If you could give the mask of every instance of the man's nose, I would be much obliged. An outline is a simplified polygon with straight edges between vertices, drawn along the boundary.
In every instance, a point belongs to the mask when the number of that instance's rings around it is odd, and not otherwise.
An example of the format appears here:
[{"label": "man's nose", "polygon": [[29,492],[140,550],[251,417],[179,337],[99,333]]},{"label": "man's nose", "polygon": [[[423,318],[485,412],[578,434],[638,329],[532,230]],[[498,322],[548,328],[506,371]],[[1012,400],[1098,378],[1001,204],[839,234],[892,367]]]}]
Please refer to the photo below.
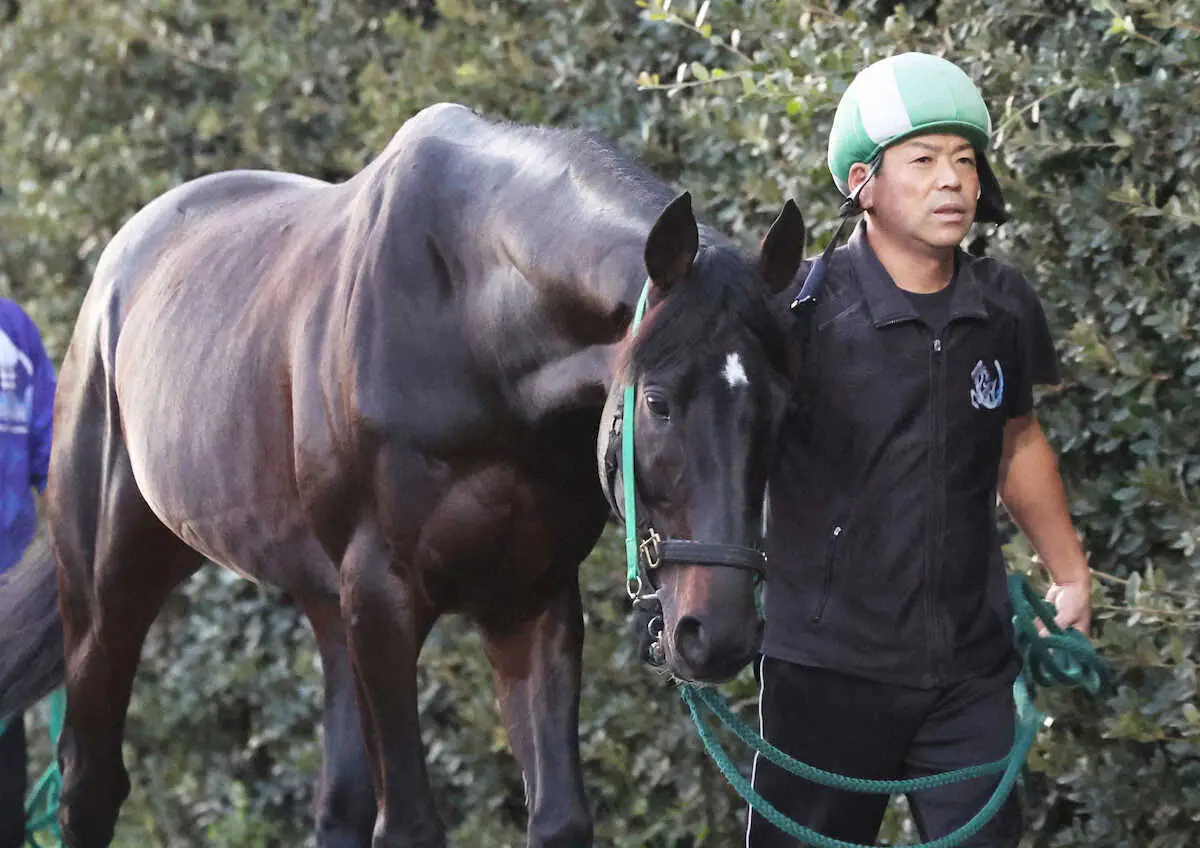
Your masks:
[{"label": "man's nose", "polygon": [[953,190],[961,189],[962,185],[962,178],[955,166],[952,158],[940,158],[937,171],[938,188],[955,189]]}]

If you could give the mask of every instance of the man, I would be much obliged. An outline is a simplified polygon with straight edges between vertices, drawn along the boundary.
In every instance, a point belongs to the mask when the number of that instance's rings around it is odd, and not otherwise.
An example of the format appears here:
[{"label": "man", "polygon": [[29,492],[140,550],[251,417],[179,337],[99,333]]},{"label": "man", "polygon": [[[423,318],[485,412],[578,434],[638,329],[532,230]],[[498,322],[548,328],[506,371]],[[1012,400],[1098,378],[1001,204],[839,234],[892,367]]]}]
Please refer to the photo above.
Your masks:
[{"label": "man", "polygon": [[[992,125],[979,91],[958,67],[935,56],[911,53],[880,61],[857,75],[835,115],[827,158],[836,183],[865,213],[848,244],[830,253],[822,291],[797,331],[798,396],[782,436],[773,477],[760,720],[762,736],[798,759],[843,774],[880,780],[916,777],[1000,759],[1012,745],[1015,720],[1011,686],[1017,672],[995,509],[996,494],[1052,573],[1058,624],[1088,630],[1090,571],[1071,524],[1054,455],[1034,416],[1032,386],[1059,379],[1054,350],[1037,296],[1019,272],[994,260],[970,257],[958,247],[974,221],[1002,222],[1003,200],[985,157]],[[753,784],[767,800],[796,821],[837,839],[874,844],[888,798],[844,793],[801,781],[759,757]],[[985,804],[997,780],[983,778],[908,797],[922,839],[935,839],[966,823]],[[967,846],[1017,846],[1022,821],[1014,798]],[[798,844],[752,811],[746,841],[753,848]]]},{"label": "man", "polygon": [[[55,373],[35,324],[19,306],[8,298],[0,298],[0,581],[5,571],[16,565],[36,533],[37,516],[31,488],[42,491],[46,484],[50,449]],[[23,715],[7,716],[8,724],[0,739],[0,848],[19,848],[25,843],[25,800],[27,773],[27,753]]]}]

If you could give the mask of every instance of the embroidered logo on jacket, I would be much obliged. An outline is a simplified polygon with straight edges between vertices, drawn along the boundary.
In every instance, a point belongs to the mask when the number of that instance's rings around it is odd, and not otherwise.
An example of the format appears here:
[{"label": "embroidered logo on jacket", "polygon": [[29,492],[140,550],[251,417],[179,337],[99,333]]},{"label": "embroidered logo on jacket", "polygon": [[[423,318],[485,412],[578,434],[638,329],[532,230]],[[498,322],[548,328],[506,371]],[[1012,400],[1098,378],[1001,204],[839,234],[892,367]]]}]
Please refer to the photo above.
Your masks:
[{"label": "embroidered logo on jacket", "polygon": [[994,375],[983,361],[979,360],[972,370],[971,374],[973,386],[970,393],[970,400],[974,408],[993,410],[1000,406],[1003,399],[1004,389],[1004,381],[1002,369],[998,360],[993,360],[994,370]]}]

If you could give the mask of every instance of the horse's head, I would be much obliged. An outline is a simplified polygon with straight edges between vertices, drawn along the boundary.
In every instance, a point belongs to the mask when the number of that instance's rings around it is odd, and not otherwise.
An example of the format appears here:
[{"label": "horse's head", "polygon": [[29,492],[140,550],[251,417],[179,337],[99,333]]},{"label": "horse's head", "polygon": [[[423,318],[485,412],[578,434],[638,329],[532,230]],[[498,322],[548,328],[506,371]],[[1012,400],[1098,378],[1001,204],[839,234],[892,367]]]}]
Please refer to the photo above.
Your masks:
[{"label": "horse's head", "polygon": [[602,474],[616,510],[625,515],[620,440],[626,386],[632,386],[634,486],[641,560],[631,593],[655,598],[662,613],[652,624],[663,661],[677,678],[715,682],[731,677],[753,658],[762,637],[754,590],[766,560],[760,555],[765,490],[775,438],[788,398],[783,315],[772,309],[769,298],[790,284],[803,254],[805,225],[790,200],[764,240],[756,262],[726,243],[702,247],[688,194],[671,202],[656,222],[645,243],[649,309],[627,346],[621,379],[614,381],[601,434]]}]

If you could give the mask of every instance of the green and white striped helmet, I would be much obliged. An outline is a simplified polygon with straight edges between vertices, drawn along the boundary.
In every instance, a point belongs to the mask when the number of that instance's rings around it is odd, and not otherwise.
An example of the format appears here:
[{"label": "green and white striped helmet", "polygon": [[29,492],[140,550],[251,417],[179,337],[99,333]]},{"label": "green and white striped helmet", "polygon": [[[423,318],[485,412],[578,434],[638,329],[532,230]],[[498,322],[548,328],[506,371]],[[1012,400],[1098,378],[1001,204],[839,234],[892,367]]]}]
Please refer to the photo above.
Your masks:
[{"label": "green and white striped helmet", "polygon": [[848,177],[851,166],[857,162],[869,163],[887,147],[918,134],[945,132],[964,136],[981,155],[986,151],[991,131],[990,116],[979,90],[962,70],[948,60],[929,54],[911,52],[879,60],[861,71],[846,90],[835,113],[828,150],[828,166],[842,195],[848,195]]}]

